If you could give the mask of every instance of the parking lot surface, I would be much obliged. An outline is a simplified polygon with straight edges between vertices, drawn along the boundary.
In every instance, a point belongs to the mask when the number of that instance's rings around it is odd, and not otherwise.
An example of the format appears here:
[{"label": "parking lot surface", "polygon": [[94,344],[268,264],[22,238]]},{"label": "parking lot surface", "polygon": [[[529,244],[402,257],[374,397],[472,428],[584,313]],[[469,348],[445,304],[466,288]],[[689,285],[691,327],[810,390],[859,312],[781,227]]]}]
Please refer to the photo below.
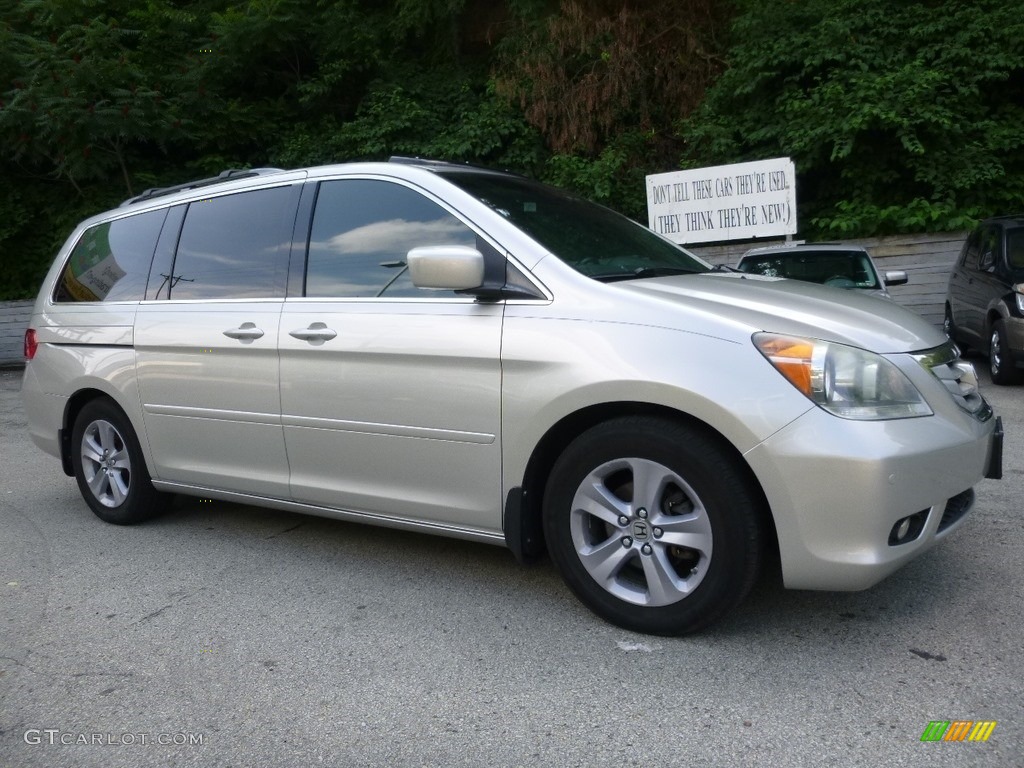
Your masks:
[{"label": "parking lot surface", "polygon": [[[18,395],[21,372],[7,369],[0,381],[0,768],[76,766],[742,766],[1019,766],[1024,764],[1024,575],[1024,387],[983,387],[1007,429],[1003,480],[979,483],[976,509],[956,534],[882,583],[861,593],[792,592],[768,573],[743,605],[709,632],[679,639],[642,636],[618,629],[593,616],[567,591],[550,562],[524,568],[501,548],[223,503],[180,498],[169,515],[135,528],[106,525],[93,516],[57,462],[30,444]],[[996,722],[987,742],[924,742],[921,737],[932,721]]]}]

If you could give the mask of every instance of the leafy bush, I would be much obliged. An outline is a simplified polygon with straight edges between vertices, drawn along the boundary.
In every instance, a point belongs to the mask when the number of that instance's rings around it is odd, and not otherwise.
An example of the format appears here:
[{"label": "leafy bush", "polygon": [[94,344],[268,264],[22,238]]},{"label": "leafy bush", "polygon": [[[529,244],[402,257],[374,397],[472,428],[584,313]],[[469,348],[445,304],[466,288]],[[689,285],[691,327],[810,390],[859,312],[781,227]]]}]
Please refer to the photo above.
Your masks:
[{"label": "leafy bush", "polygon": [[700,111],[680,125],[679,135],[688,142],[687,164],[702,165],[790,155],[796,163],[803,234],[852,236],[914,231],[960,229],[982,215],[1018,210],[1024,197],[1024,24],[1021,3],[1002,0],[932,0],[926,3],[894,3],[887,0],[810,0],[781,4],[743,0],[733,28],[729,70],[715,83]]}]

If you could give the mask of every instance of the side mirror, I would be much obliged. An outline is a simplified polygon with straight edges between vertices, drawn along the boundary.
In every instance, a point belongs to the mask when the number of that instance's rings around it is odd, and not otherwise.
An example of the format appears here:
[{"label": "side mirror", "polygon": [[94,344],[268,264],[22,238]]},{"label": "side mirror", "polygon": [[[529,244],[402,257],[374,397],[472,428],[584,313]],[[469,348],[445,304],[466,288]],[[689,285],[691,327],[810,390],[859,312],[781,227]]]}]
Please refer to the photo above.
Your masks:
[{"label": "side mirror", "polygon": [[412,282],[418,288],[445,290],[468,290],[481,287],[484,281],[484,257],[479,251],[471,247],[450,245],[412,248],[408,253],[406,260]]},{"label": "side mirror", "polygon": [[906,271],[900,270],[894,270],[884,272],[884,284],[887,286],[903,285],[908,283],[908,276]]},{"label": "side mirror", "polygon": [[979,269],[981,271],[991,271],[995,265],[995,256],[993,250],[987,250],[980,256]]}]

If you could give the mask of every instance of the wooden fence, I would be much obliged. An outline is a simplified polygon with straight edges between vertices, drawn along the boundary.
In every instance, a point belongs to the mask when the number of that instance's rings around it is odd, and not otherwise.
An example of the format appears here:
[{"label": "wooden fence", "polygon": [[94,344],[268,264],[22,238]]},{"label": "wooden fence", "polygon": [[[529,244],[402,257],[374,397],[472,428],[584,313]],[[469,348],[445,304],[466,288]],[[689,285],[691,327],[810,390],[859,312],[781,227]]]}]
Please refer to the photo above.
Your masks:
[{"label": "wooden fence", "polygon": [[0,365],[22,362],[24,334],[28,324],[34,302],[30,301],[20,302],[0,302]]},{"label": "wooden fence", "polygon": [[[936,325],[941,325],[946,285],[951,267],[958,256],[966,235],[962,232],[928,235],[910,235],[845,241],[866,247],[875,259],[880,270],[895,269],[906,270],[909,280],[907,285],[891,287],[890,291],[895,301],[911,309]],[[29,322],[33,301],[0,302],[0,365],[21,363],[24,332]],[[750,244],[690,248],[693,252],[714,264],[735,264]]]}]

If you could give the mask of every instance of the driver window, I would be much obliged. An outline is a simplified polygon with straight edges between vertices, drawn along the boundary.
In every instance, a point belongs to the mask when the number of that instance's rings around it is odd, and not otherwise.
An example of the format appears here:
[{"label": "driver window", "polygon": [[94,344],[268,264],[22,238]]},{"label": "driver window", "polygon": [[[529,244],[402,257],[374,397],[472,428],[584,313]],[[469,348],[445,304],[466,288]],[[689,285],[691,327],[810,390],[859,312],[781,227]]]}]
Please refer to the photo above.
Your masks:
[{"label": "driver window", "polygon": [[1012,229],[1007,231],[1007,260],[1010,267],[1015,270],[1019,270],[1024,269],[1024,229]]},{"label": "driver window", "polygon": [[421,246],[459,245],[478,248],[477,236],[470,228],[442,207],[414,190],[391,182],[359,179],[322,182],[318,193],[309,242],[305,291],[307,297],[403,297],[452,298],[453,292],[418,289],[410,282],[405,261],[409,249]]}]

